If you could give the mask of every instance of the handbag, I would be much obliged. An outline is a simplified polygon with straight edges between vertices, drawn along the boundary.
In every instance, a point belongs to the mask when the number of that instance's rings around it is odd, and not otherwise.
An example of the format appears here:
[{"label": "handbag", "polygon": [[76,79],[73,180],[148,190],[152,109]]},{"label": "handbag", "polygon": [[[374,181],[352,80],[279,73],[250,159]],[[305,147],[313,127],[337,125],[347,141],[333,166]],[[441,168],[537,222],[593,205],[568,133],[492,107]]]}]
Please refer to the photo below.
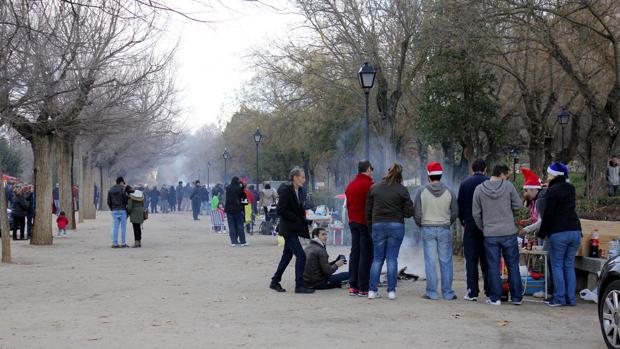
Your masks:
[{"label": "handbag", "polygon": [[143,219],[146,220],[148,219],[148,211],[144,210],[146,211],[143,211]]}]

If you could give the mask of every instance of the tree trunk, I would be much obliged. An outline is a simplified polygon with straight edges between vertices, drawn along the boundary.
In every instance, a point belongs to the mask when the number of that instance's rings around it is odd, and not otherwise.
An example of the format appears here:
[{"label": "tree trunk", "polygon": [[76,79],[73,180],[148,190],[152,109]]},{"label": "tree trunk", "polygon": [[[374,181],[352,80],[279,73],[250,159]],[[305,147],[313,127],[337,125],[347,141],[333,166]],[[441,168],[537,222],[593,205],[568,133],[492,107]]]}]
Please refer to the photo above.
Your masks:
[{"label": "tree trunk", "polygon": [[529,146],[528,153],[530,165],[530,169],[540,176],[543,176],[544,170],[544,163],[545,159],[544,150],[544,144],[534,137],[531,136]]},{"label": "tree trunk", "polygon": [[33,151],[34,161],[35,190],[36,196],[35,203],[36,207],[32,238],[30,243],[34,245],[50,245],[53,243],[52,224],[52,191],[53,189],[51,155],[54,149],[55,137],[51,134],[34,134],[31,140],[31,146]]},{"label": "tree trunk", "polygon": [[102,166],[101,169],[101,181],[100,204],[100,210],[108,211],[109,209],[107,205],[107,194],[111,186],[110,184],[110,180],[111,166]]},{"label": "tree trunk", "polygon": [[73,184],[71,180],[72,166],[72,160],[73,140],[61,137],[57,143],[57,151],[59,162],[59,171],[58,175],[59,179],[59,190],[60,210],[65,212],[65,214],[69,222],[67,226],[71,229],[75,229],[75,219],[72,194],[72,186]]},{"label": "tree trunk", "polygon": [[0,218],[1,226],[0,228],[3,233],[1,238],[2,242],[2,263],[11,263],[11,234],[10,227],[8,223],[7,206],[6,195],[4,195],[5,188],[3,183],[0,187],[1,191],[0,196]]},{"label": "tree trunk", "polygon": [[590,200],[594,200],[605,196],[607,191],[606,178],[607,164],[611,142],[611,138],[605,125],[594,120],[589,135],[590,142],[586,146],[587,150],[586,179],[586,198]]},{"label": "tree trunk", "polygon": [[82,181],[80,197],[80,217],[84,216],[84,219],[96,219],[96,212],[94,202],[94,173],[92,165],[91,165],[89,156],[86,155],[82,157]]},{"label": "tree trunk", "polygon": [[85,208],[84,205],[83,198],[85,194],[84,167],[84,158],[79,150],[79,144],[76,144],[75,147],[74,152],[73,181],[77,183],[78,189],[78,197],[75,203],[77,211],[78,219],[78,223],[84,223],[84,212]]}]

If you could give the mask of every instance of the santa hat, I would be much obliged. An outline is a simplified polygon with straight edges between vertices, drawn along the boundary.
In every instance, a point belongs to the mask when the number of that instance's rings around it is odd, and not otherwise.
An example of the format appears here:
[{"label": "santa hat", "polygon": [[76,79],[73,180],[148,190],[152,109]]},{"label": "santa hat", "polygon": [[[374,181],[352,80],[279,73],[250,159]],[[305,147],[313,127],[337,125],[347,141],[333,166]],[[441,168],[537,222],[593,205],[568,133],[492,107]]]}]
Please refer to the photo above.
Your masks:
[{"label": "santa hat", "polygon": [[569,174],[569,171],[567,166],[566,165],[559,162],[553,162],[547,169],[547,173],[553,176],[563,176],[567,178],[568,178]]},{"label": "santa hat", "polygon": [[427,165],[427,171],[429,176],[441,175],[443,174],[443,170],[441,164],[437,162],[432,162]]},{"label": "santa hat", "polygon": [[538,176],[532,171],[529,169],[525,168],[521,168],[520,170],[524,177],[524,182],[523,189],[542,189],[542,182]]}]

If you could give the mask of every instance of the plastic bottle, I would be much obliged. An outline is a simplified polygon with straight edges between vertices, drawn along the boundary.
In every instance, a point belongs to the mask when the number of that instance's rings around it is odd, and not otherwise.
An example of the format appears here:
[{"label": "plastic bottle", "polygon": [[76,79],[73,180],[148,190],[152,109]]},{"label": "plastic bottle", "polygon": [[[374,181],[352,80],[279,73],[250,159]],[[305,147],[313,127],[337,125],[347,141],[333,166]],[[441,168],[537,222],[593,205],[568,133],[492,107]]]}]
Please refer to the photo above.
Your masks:
[{"label": "plastic bottle", "polygon": [[596,228],[591,235],[590,244],[590,250],[589,257],[595,258],[599,258],[599,249],[600,243],[598,231]]}]

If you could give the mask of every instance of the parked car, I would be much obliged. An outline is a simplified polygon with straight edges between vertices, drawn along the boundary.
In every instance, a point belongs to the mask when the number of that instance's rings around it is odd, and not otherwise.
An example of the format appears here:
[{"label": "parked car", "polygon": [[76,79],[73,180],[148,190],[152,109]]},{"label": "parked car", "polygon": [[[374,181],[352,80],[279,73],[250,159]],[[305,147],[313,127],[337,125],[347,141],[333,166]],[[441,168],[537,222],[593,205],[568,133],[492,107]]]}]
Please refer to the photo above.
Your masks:
[{"label": "parked car", "polygon": [[620,349],[620,255],[606,262],[601,271],[598,283],[598,310],[599,320],[604,340],[609,348],[616,348]]}]

